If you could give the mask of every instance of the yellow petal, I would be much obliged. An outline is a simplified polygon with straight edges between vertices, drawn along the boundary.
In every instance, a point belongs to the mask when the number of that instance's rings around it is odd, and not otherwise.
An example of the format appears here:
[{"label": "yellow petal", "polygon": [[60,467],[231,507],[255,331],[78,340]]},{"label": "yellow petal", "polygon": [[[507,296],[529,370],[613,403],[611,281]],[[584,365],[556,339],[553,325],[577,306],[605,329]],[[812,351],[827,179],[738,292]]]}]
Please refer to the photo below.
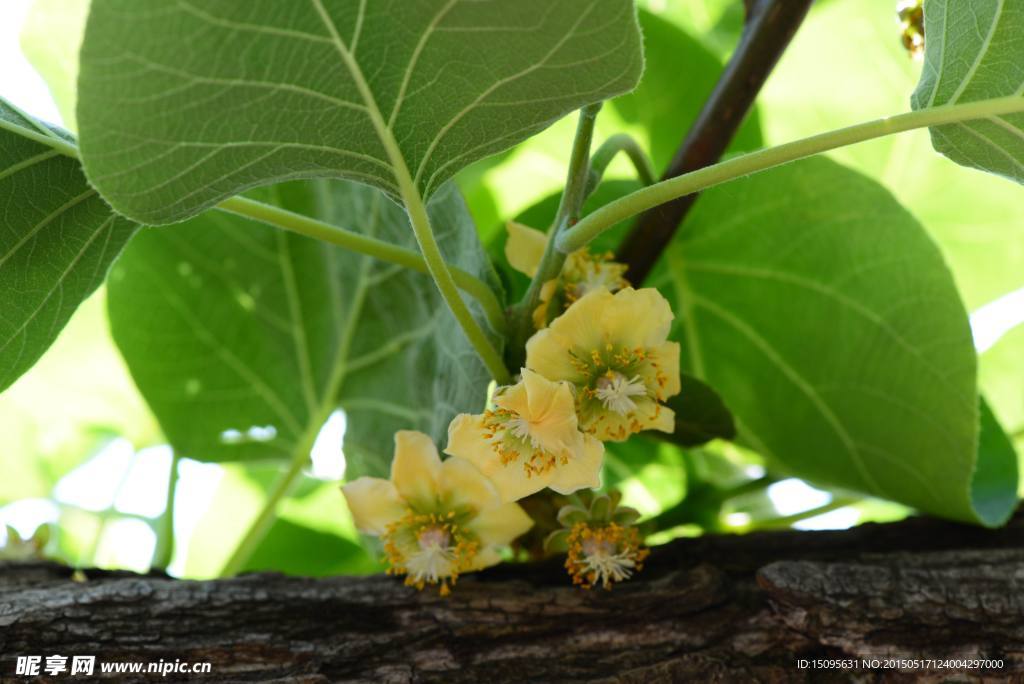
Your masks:
[{"label": "yellow petal", "polygon": [[547,487],[555,475],[557,468],[553,468],[542,473],[529,474],[524,467],[524,462],[528,454],[507,464],[503,464],[495,457],[496,465],[488,476],[498,491],[502,502],[515,502]]},{"label": "yellow petal", "polygon": [[651,355],[653,359],[658,365],[660,370],[666,379],[665,385],[659,388],[658,396],[663,400],[676,395],[681,391],[680,371],[679,367],[680,359],[680,345],[676,342],[667,342],[654,349]]},{"label": "yellow petal", "polygon": [[601,288],[588,293],[573,303],[563,314],[552,321],[548,329],[559,339],[565,349],[580,348],[587,351],[601,348],[609,339],[607,325],[604,320],[607,311],[615,305],[617,295],[612,295],[608,290]]},{"label": "yellow petal", "polygon": [[401,496],[413,507],[423,511],[432,511],[436,508],[439,495],[439,486],[441,463],[437,450],[430,437],[422,432],[403,430],[395,433],[395,451],[391,471],[391,479]]},{"label": "yellow petal", "polygon": [[505,245],[505,256],[512,267],[528,276],[533,277],[542,259],[549,237],[543,232],[510,220],[506,225],[508,233],[508,238]]},{"label": "yellow petal", "polygon": [[468,524],[469,529],[477,535],[484,546],[496,545],[501,546],[506,545],[529,530],[534,525],[533,521],[519,505],[514,503],[507,503],[502,506],[490,509],[482,512]]},{"label": "yellow petal", "polygon": [[552,322],[552,326],[539,331],[529,339],[526,346],[527,354],[526,363],[527,367],[545,377],[554,380],[565,380],[575,383],[583,383],[586,378],[572,365],[569,350],[564,337],[554,330],[554,325],[562,318],[557,318]]},{"label": "yellow petal", "polygon": [[625,288],[616,293],[603,311],[604,328],[610,340],[615,344],[628,347],[652,347],[664,343],[668,336],[674,316],[668,301],[654,288],[645,288],[638,290]]},{"label": "yellow petal", "polygon": [[546,281],[542,286],[540,292],[539,304],[532,313],[532,318],[535,329],[540,330],[546,327],[549,314],[549,306],[551,306],[551,300],[557,290],[558,278]]},{"label": "yellow petal", "polygon": [[376,536],[383,534],[389,524],[401,518],[407,509],[392,481],[369,477],[361,477],[341,487],[356,527],[362,532]]},{"label": "yellow petal", "polygon": [[495,453],[488,440],[484,437],[485,431],[481,415],[459,414],[450,424],[448,430],[448,443],[445,449],[446,454],[468,460],[483,472],[485,476],[489,476],[487,464]]},{"label": "yellow petal", "polygon": [[592,489],[600,487],[604,447],[601,441],[588,434],[585,438],[583,449],[571,458],[568,463],[558,466],[554,472],[554,477],[549,486],[554,491],[561,494],[570,494],[578,490],[588,488]]},{"label": "yellow petal", "polygon": [[470,509],[477,512],[498,506],[501,502],[498,491],[493,483],[470,461],[456,457],[445,459],[441,469],[441,493],[447,510],[459,510]]},{"label": "yellow petal", "polygon": [[673,410],[663,405],[662,405],[659,412],[649,421],[647,429],[652,429],[661,431],[667,433],[672,433],[675,429],[675,414]]},{"label": "yellow petal", "polygon": [[571,386],[566,382],[553,382],[533,371],[522,369],[523,382],[526,386],[529,405],[529,419],[535,427],[534,432],[545,449],[555,452],[565,449],[575,449],[579,444],[581,434],[578,429],[575,401]]},{"label": "yellow petal", "polygon": [[525,367],[522,371],[522,381],[499,395],[495,401],[497,406],[512,411],[528,423],[530,434],[543,449],[556,454],[564,449],[576,449],[582,437],[578,430],[575,403],[570,384],[563,382],[553,382]]},{"label": "yellow petal", "polygon": [[449,427],[449,441],[445,451],[452,456],[463,458],[471,463],[494,485],[502,502],[514,501],[544,488],[550,480],[551,474],[528,476],[523,466],[523,456],[508,463],[503,463],[500,456],[492,447],[485,437],[481,417],[463,414],[455,418]]}]

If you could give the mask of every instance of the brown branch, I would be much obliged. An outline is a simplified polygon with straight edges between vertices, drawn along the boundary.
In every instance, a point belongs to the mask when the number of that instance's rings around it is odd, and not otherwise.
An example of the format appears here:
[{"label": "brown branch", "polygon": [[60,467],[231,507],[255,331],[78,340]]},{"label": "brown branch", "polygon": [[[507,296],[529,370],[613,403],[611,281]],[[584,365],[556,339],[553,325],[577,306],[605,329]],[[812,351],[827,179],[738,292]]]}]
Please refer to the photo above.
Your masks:
[{"label": "brown branch", "polygon": [[[558,562],[503,566],[461,579],[451,598],[413,591],[391,577],[343,577],[318,580],[260,574],[203,582],[90,570],[86,582],[73,582],[70,570],[50,564],[0,565],[0,682],[28,680],[14,676],[15,655],[97,655],[99,661],[209,661],[213,672],[189,681],[234,682],[542,682],[809,681],[910,681],[916,676],[997,681],[1024,674],[1024,520],[1018,518],[998,532],[924,518],[835,532],[780,532],[683,540],[655,549],[643,574],[609,592],[571,588]],[[957,667],[927,670],[815,671],[797,669],[798,659],[893,658],[993,658],[1005,661],[1002,670]],[[119,675],[105,681],[152,682],[160,677]]]},{"label": "brown branch", "polygon": [[[709,98],[661,179],[667,179],[711,165],[721,158],[753,104],[764,83],[806,15],[813,0],[747,0],[747,21],[738,46]],[[619,249],[617,258],[628,265],[628,276],[633,283],[640,285],[651,270],[698,196],[689,195],[643,213]]]}]

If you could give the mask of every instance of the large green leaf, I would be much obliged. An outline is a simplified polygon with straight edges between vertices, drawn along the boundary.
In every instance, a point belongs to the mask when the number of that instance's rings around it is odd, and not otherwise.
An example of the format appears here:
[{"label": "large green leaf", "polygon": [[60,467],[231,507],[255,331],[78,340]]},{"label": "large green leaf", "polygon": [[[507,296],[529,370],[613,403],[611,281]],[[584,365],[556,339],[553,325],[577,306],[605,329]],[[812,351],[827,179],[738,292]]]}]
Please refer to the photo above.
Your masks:
[{"label": "large green leaf", "polygon": [[[612,135],[625,132],[633,136],[650,155],[657,170],[665,169],[714,87],[723,69],[722,61],[691,34],[652,13],[640,10],[639,18],[644,40],[646,63],[642,79],[636,89],[609,101],[598,115],[594,137],[595,146]],[[522,143],[508,154],[478,162],[461,174],[458,181],[482,230],[485,244],[504,234],[504,222],[553,193],[559,193],[565,182],[565,170],[576,122],[575,117],[567,117],[545,131]],[[729,153],[762,148],[759,115],[755,109],[745,120],[729,148]],[[608,168],[607,178],[635,178],[636,172],[623,155]],[[557,206],[556,194],[549,216],[531,226],[547,228]]]},{"label": "large green leaf", "polygon": [[[928,0],[925,4],[925,63],[920,82],[911,99],[915,109],[1015,95],[1024,98],[1024,0]],[[977,168],[1024,183],[1024,112],[935,127],[931,129],[933,144],[938,151],[960,164]]]},{"label": "large green leaf", "polygon": [[[716,388],[737,417],[741,436],[778,465],[806,479],[898,501],[938,515],[994,525],[1008,517],[1016,482],[1004,451],[982,452],[983,457],[999,459],[998,464],[978,462],[978,408],[975,355],[964,309],[944,259],[916,221],[873,181],[819,157],[744,179],[707,192],[695,208],[683,235],[672,247],[656,281],[674,296],[683,325],[684,365]],[[974,482],[976,469],[985,482]]]},{"label": "large green leaf", "polygon": [[[390,460],[393,430],[399,427],[429,429],[438,438],[454,412],[481,408],[489,376],[463,341],[429,278],[304,237],[288,234],[239,217],[210,212],[174,228],[146,229],[133,241],[113,271],[109,288],[112,331],[133,375],[172,444],[182,456],[216,461],[305,458],[326,418],[340,405],[350,411],[350,425],[381,413],[390,419],[363,438],[373,453],[387,455],[384,464],[367,464],[365,468],[379,470]],[[265,199],[382,238],[407,244],[412,238],[405,213],[378,191],[355,183],[319,181],[275,186],[264,191]],[[450,259],[483,278],[492,278],[461,199],[454,189],[442,189],[429,207]],[[429,372],[439,357],[458,359],[458,371],[441,376]]]},{"label": "large green leaf", "polygon": [[137,227],[132,223],[115,215],[85,180],[78,162],[46,142],[50,138],[59,146],[67,146],[71,140],[66,134],[27,117],[0,100],[0,391],[7,387],[32,366],[53,342],[80,303],[102,282],[110,265]]},{"label": "large green leaf", "polygon": [[246,188],[285,179],[331,176],[362,181],[397,196],[414,188],[427,197],[464,166],[525,139],[575,108],[628,91],[639,80],[643,59],[632,0],[520,0],[513,3],[470,0],[220,0],[212,2],[145,0],[94,0],[81,55],[78,116],[87,173],[117,211],[152,224],[184,219]]}]

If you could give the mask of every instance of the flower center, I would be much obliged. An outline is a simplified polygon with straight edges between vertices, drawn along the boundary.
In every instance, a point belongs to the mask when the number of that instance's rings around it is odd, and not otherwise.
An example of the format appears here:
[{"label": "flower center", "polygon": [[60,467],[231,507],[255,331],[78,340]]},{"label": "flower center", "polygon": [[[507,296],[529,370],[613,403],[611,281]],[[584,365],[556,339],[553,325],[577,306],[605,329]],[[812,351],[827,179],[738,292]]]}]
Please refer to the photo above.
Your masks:
[{"label": "flower center", "polygon": [[554,468],[560,463],[564,465],[568,460],[564,454],[559,456],[545,449],[531,422],[514,411],[502,408],[485,411],[483,423],[486,438],[490,443],[492,448],[498,455],[503,465],[509,465],[521,459],[527,476],[544,473]]},{"label": "flower center", "polygon": [[383,537],[385,553],[389,562],[389,574],[406,575],[405,584],[422,589],[428,584],[440,584],[440,592],[443,596],[450,593],[449,583],[454,584],[460,573],[470,569],[479,547],[478,543],[467,535],[455,521],[455,514],[418,514],[410,510],[404,517],[390,525]]},{"label": "flower center", "polygon": [[612,523],[602,527],[592,527],[583,521],[573,526],[569,538],[569,552],[565,565],[576,584],[588,589],[598,584],[608,590],[613,583],[628,579],[643,567],[643,561],[650,552],[640,547],[637,529]]},{"label": "flower center", "polygon": [[507,429],[514,436],[524,442],[528,442],[534,449],[540,448],[540,439],[532,433],[532,425],[528,420],[520,416],[516,416],[508,421],[507,425]]},{"label": "flower center", "polygon": [[602,403],[605,408],[621,415],[626,415],[636,409],[636,404],[631,397],[645,396],[647,392],[646,385],[638,375],[630,379],[618,372],[609,370],[606,374],[599,378],[596,384],[595,395]]}]

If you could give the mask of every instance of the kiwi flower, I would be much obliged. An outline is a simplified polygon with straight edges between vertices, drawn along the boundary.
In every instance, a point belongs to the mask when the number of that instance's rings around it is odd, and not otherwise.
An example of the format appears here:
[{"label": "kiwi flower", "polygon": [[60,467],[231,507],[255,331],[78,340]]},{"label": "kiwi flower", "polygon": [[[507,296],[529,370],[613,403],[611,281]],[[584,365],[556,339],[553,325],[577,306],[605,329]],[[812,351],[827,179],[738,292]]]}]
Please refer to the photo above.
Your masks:
[{"label": "kiwi flower", "polygon": [[572,304],[566,312],[552,321],[549,327],[539,331],[527,342],[526,367],[553,381],[566,381],[573,385],[581,429],[604,441],[623,441],[634,433],[650,428],[671,433],[674,429],[674,412],[662,404],[680,391],[679,362],[680,346],[667,340],[673,317],[670,306],[657,290],[625,288],[614,294],[604,289],[590,292]]},{"label": "kiwi flower", "polygon": [[494,485],[471,462],[453,457],[442,462],[431,439],[421,432],[400,431],[395,434],[395,450],[390,479],[361,477],[343,486],[342,490],[357,528],[364,533],[382,538],[390,574],[405,575],[405,584],[421,589],[428,585],[439,585],[440,595],[447,595],[461,574],[497,564],[501,559],[498,549],[529,530],[533,522],[521,507],[513,503],[503,503]]},{"label": "kiwi flower", "polygon": [[[600,289],[615,292],[630,285],[625,278],[626,265],[612,261],[612,254],[593,255],[584,247],[568,255],[558,278],[549,280],[543,284],[540,294],[540,303],[532,313],[533,322],[536,329],[543,329],[553,317],[558,315],[574,302],[590,292]],[[531,277],[535,274],[547,244],[548,236],[540,231],[515,222],[508,222],[508,238],[505,248],[506,258],[515,269]]]},{"label": "kiwi flower", "polygon": [[495,485],[504,501],[514,501],[547,487],[563,494],[599,486],[604,449],[602,442],[579,430],[572,387],[567,382],[554,382],[525,368],[520,383],[498,389],[493,400],[493,407],[479,415],[461,414],[450,425],[446,453],[472,461]]},{"label": "kiwi flower", "polygon": [[574,584],[586,589],[599,585],[608,591],[614,583],[625,581],[643,569],[643,565],[650,552],[642,544],[640,533],[634,524],[640,515],[634,508],[619,506],[621,496],[618,492],[592,496],[589,506],[569,505],[559,510],[558,521],[563,527],[548,536],[544,546],[549,550],[567,552],[565,566]]}]

